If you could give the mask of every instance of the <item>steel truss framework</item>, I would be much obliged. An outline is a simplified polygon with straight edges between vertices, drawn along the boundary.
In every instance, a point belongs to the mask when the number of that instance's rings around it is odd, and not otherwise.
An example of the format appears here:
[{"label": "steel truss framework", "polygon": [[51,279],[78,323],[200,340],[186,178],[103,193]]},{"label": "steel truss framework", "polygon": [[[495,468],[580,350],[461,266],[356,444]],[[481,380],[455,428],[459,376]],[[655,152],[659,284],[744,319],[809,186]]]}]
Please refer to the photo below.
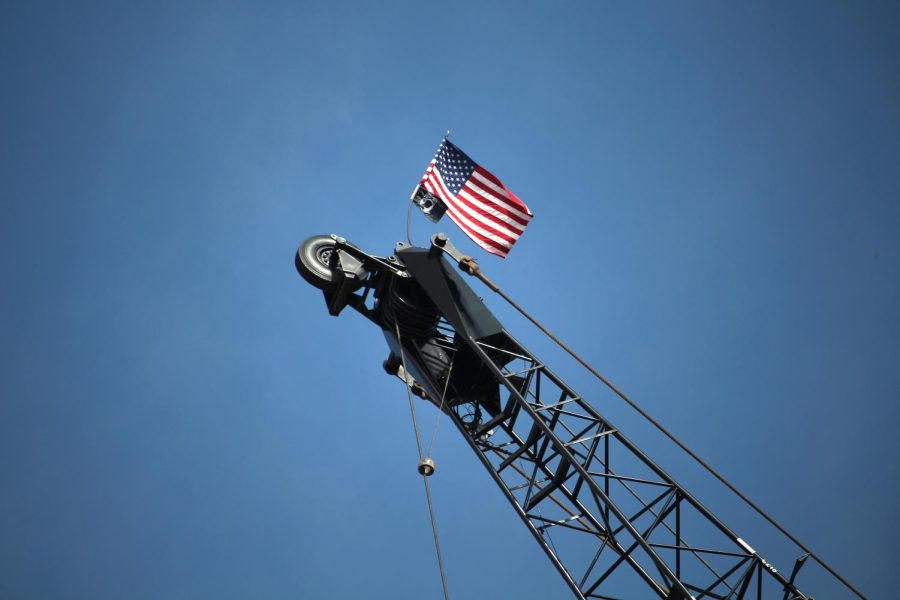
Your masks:
[{"label": "steel truss framework", "polygon": [[451,355],[464,344],[480,358],[506,393],[498,413],[474,401],[450,405],[448,414],[577,597],[617,600],[634,588],[637,577],[659,598],[782,598],[786,600],[804,600],[808,598],[788,580],[627,439],[624,435],[506,332],[481,340],[459,334],[442,318],[439,330]]},{"label": "steel truss framework", "polygon": [[[369,255],[338,236],[331,236],[338,248],[328,265],[337,279],[324,293],[329,313],[336,316],[348,305],[383,329],[392,353],[384,368],[393,360],[412,359],[419,382],[404,370],[400,374],[407,385],[448,414],[577,598],[615,600],[634,597],[634,589],[651,589],[654,596],[668,600],[693,598],[811,600],[793,582],[806,557],[800,557],[788,579],[774,568],[622,434],[612,424],[502,328],[467,285],[440,259],[441,247],[463,266],[461,256],[445,238],[434,241],[431,252],[399,244],[395,256],[385,259]],[[439,310],[437,325],[427,331],[400,336],[413,310],[403,299],[394,311],[387,311],[392,281],[399,282],[415,280]],[[444,352],[447,363],[433,372],[436,346]],[[456,388],[476,382],[479,391]],[[485,382],[502,393],[485,393]]]}]

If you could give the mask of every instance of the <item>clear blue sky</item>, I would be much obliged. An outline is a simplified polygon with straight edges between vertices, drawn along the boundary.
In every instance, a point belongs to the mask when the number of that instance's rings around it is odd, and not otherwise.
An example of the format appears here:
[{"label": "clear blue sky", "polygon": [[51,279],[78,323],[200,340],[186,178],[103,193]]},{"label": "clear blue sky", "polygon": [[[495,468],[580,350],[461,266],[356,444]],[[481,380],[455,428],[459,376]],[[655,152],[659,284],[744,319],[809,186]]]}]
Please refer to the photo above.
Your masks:
[{"label": "clear blue sky", "polygon": [[[537,216],[506,262],[481,253],[487,273],[874,599],[891,596],[898,555],[900,340],[900,8],[889,2],[645,3],[146,2],[60,3],[3,1],[0,15],[0,599],[439,598],[440,591],[404,390],[380,370],[387,351],[379,332],[356,316],[328,318],[322,298],[294,273],[292,252],[307,235],[337,232],[372,252],[387,253],[405,234],[406,198],[448,128],[455,142],[527,202]],[[452,598],[565,599],[569,592],[475,458],[446,422],[437,437],[433,485]],[[520,319],[488,297],[508,328],[784,571],[798,554],[565,359]],[[843,598],[810,567],[803,587],[821,598]],[[412,238],[424,243],[436,228],[417,215]],[[429,429],[436,412],[424,406],[419,414]],[[461,247],[477,251],[450,228]]]}]

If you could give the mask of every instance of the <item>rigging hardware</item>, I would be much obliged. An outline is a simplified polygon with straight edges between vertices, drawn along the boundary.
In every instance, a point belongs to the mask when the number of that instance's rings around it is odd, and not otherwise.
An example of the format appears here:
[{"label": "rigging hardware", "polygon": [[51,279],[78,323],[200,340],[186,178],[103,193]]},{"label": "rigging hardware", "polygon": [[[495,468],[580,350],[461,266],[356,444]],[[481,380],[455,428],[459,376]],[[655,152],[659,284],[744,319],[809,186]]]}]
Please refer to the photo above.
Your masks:
[{"label": "rigging hardware", "polygon": [[[411,392],[433,403],[456,426],[577,598],[608,598],[624,589],[630,595],[640,586],[662,599],[780,597],[811,600],[794,582],[804,561],[799,559],[790,578],[786,578],[511,335],[443,257],[447,253],[459,267],[511,302],[481,271],[475,261],[457,251],[445,234],[436,234],[429,249],[398,243],[391,258],[369,255],[338,236],[331,236],[332,252],[310,252],[308,245],[322,243],[319,235],[301,245],[295,263],[303,278],[323,290],[330,315],[338,316],[348,305],[383,330],[390,352],[384,369],[400,378]],[[809,554],[860,598],[865,597],[814,555]],[[309,256],[318,257],[322,264],[310,268]],[[800,543],[779,527],[791,541]],[[557,540],[548,539],[551,528]]]}]

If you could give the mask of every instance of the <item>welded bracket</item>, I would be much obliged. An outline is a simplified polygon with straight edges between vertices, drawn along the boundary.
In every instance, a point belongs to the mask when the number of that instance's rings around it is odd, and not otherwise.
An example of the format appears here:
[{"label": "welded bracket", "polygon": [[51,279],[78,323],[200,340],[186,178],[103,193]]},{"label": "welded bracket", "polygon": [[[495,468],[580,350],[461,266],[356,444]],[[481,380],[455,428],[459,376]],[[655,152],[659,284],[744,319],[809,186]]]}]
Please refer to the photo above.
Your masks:
[{"label": "welded bracket", "polygon": [[342,252],[339,246],[335,251],[332,260],[332,271],[335,277],[336,287],[325,294],[327,307],[330,315],[337,316],[348,303],[349,296],[358,288],[368,275],[361,261],[348,252]]},{"label": "welded bracket", "polygon": [[461,270],[470,275],[479,279],[493,291],[498,293],[499,287],[482,273],[476,260],[472,257],[464,254],[450,242],[448,236],[444,233],[437,233],[431,237],[431,246],[428,252],[433,255],[440,253],[442,251],[452,258],[458,265]]},{"label": "welded bracket", "polygon": [[335,248],[330,265],[335,277],[336,284],[334,288],[325,292],[325,299],[329,314],[337,317],[345,307],[349,304],[364,312],[358,305],[359,300],[353,293],[363,285],[367,284],[375,272],[381,272],[400,277],[410,277],[403,266],[395,256],[384,258],[372,255],[363,251],[342,237],[333,234],[329,236],[335,241]]},{"label": "welded bracket", "polygon": [[426,390],[417,382],[413,376],[404,369],[401,358],[391,352],[388,358],[384,361],[382,366],[388,375],[396,376],[408,386],[414,395],[426,400],[430,399]]},{"label": "welded bracket", "polygon": [[[783,600],[790,600],[797,596],[790,596],[792,590],[796,589],[794,586],[794,581],[800,570],[810,556],[811,554],[807,553],[797,559],[793,568],[786,587],[785,588],[785,592]],[[811,596],[807,600],[814,600]]]}]

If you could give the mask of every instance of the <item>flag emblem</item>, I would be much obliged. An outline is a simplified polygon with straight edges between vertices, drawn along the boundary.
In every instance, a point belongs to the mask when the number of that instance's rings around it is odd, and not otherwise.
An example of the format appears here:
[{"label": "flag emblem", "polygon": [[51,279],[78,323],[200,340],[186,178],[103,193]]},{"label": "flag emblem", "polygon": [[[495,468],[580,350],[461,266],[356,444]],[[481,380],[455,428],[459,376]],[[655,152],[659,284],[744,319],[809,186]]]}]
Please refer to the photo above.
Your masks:
[{"label": "flag emblem", "polygon": [[414,201],[425,211],[425,203],[430,207],[426,215],[435,220],[431,215],[439,213],[432,206],[434,200],[439,198],[451,219],[477,244],[489,253],[505,258],[533,216],[529,208],[501,183],[499,179],[476,163],[467,155],[448,140],[444,139],[437,153],[426,170],[414,195]]}]

